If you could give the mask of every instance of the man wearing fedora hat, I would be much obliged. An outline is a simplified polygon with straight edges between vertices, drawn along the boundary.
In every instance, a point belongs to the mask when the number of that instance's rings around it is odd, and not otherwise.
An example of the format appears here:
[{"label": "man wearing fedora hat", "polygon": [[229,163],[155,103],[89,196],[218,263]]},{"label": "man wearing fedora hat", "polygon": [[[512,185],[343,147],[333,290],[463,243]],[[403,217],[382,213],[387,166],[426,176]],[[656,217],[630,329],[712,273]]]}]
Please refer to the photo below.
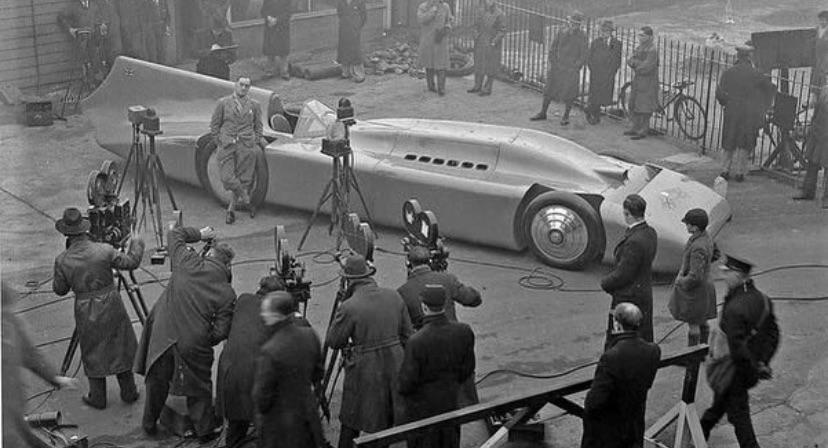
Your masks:
[{"label": "man wearing fedora hat", "polygon": [[[458,396],[460,388],[473,374],[475,369],[474,334],[470,327],[466,324],[450,321],[444,312],[448,298],[444,286],[436,284],[427,284],[421,293],[422,311],[425,316],[423,328],[412,336],[405,347],[405,355],[399,374],[399,391],[405,398],[405,421],[415,421],[458,409]],[[443,427],[426,435],[411,438],[408,442],[408,448],[428,448],[432,447],[455,448],[460,447],[460,427]]]},{"label": "man wearing fedora hat", "polygon": [[349,354],[344,358],[345,372],[342,401],[339,417],[341,425],[338,448],[350,448],[361,431],[374,432],[389,428],[399,421],[402,414],[402,403],[398,393],[397,376],[403,357],[403,347],[412,332],[410,319],[404,302],[396,291],[379,287],[372,277],[377,270],[360,255],[353,255],[345,259],[341,275],[346,279],[346,293],[327,332],[325,345],[335,350],[349,348]]},{"label": "man wearing fedora hat", "polygon": [[682,221],[685,225],[690,236],[683,253],[682,264],[674,282],[672,292],[668,304],[668,308],[674,318],[689,325],[688,345],[694,345],[708,342],[709,328],[707,320],[716,318],[716,291],[710,272],[711,264],[717,257],[717,250],[713,240],[706,231],[709,220],[706,211],[700,208],[695,208],[687,211]]},{"label": "man wearing fedora hat", "polygon": [[113,269],[132,270],[140,266],[144,250],[144,242],[138,237],[131,238],[126,252],[122,252],[107,244],[94,242],[89,235],[90,223],[76,207],[65,209],[62,218],[56,222],[55,229],[67,237],[66,250],[55,259],[52,290],[61,297],[71,291],[75,292],[75,322],[84,370],[89,382],[89,394],[83,397],[83,402],[94,408],[103,410],[106,406],[106,376],[116,375],[120,386],[121,398],[124,402],[133,403],[139,398],[131,369],[137,343],[133,328],[114,278]]},{"label": "man wearing fedora hat", "polygon": [[562,126],[569,125],[569,115],[574,102],[580,92],[580,72],[586,61],[588,49],[588,39],[581,27],[585,19],[582,13],[575,12],[567,18],[567,26],[557,33],[550,47],[547,60],[547,76],[544,88],[543,104],[540,112],[529,119],[533,121],[545,120],[547,116],[547,110],[552,100],[557,100],[565,103],[565,110],[560,122]]},{"label": "man wearing fedora hat", "polygon": [[631,129],[623,133],[629,135],[631,139],[636,140],[646,138],[649,132],[649,122],[652,115],[659,107],[659,76],[658,72],[659,62],[658,50],[654,42],[653,29],[648,26],[643,26],[638,35],[639,44],[635,49],[632,56],[628,59],[627,64],[633,71],[628,108],[632,125]]},{"label": "man wearing fedora hat", "polygon": [[236,296],[231,284],[232,274],[230,269],[234,251],[225,242],[216,243],[203,257],[186,244],[216,239],[216,232],[210,227],[199,229],[172,225],[167,234],[170,257],[171,276],[166,287],[149,314],[135,359],[134,372],[145,376],[146,397],[142,423],[143,430],[151,436],[157,432],[156,425],[169,394],[186,397],[188,413],[199,439],[206,441],[218,435],[221,424],[216,422],[212,399],[213,389],[212,379],[213,347],[227,338],[230,328]]},{"label": "man wearing fedora hat", "polygon": [[747,42],[737,47],[736,62],[721,75],[716,92],[716,99],[724,108],[721,146],[724,150],[721,176],[728,181],[733,173],[737,182],[742,182],[747,171],[747,159],[755,148],[758,134],[765,121],[765,113],[772,102],[776,87],[769,78],[755,68],[751,59],[754,49],[751,42]]},{"label": "man wearing fedora hat", "polygon": [[600,27],[600,35],[593,40],[590,46],[587,61],[587,65],[589,69],[589,95],[586,115],[588,123],[597,124],[600,120],[600,108],[614,103],[614,91],[615,77],[622,60],[622,43],[612,35],[615,29],[612,20],[603,20]]},{"label": "man wearing fedora hat", "polygon": [[[749,404],[749,390],[755,386],[759,380],[771,378],[770,361],[777,351],[780,335],[771,300],[757,289],[750,275],[753,265],[747,261],[727,254],[726,263],[722,268],[728,289],[719,321],[719,328],[726,338],[730,357],[735,368],[732,379],[725,389],[714,393],[713,405],[705,411],[700,421],[704,437],[708,438],[711,431],[725,413],[728,415],[728,421],[733,425],[740,448],[755,448],[759,446],[753,429]],[[719,345],[711,341],[711,346]]]}]

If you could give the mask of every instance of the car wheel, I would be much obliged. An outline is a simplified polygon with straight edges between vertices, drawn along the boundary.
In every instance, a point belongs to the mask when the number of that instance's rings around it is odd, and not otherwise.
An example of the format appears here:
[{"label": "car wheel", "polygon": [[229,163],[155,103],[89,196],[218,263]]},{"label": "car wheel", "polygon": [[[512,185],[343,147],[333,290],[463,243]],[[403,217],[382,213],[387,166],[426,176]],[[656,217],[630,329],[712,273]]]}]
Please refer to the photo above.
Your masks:
[{"label": "car wheel", "polygon": [[582,198],[570,193],[553,191],[541,194],[530,202],[523,215],[522,221],[523,235],[533,253],[546,264],[565,269],[580,270],[589,262],[594,260],[601,251],[604,240],[598,213]]},{"label": "car wheel", "polygon": [[[200,183],[221,205],[228,205],[232,193],[224,189],[220,177],[220,169],[216,154],[216,144],[212,137],[208,135],[198,140],[195,156],[195,163],[197,175]],[[269,183],[269,173],[264,151],[258,150],[256,156],[256,163],[250,195],[251,203],[258,208],[264,201],[266,197]]]}]

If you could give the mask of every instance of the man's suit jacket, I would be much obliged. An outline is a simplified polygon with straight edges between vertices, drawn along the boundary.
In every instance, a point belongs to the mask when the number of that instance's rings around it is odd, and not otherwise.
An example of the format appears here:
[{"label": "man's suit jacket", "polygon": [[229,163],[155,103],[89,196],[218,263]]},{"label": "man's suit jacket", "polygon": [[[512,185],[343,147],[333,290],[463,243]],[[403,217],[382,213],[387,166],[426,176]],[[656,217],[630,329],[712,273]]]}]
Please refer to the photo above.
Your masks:
[{"label": "man's suit jacket", "polygon": [[626,332],[615,335],[612,346],[600,358],[591,387],[585,399],[583,423],[584,427],[581,448],[627,448],[643,446],[644,422],[647,394],[654,381],[661,355],[660,348],[655,344],[644,341],[634,332]]},{"label": "man's suit jacket", "polygon": [[652,315],[652,283],[651,279],[652,263],[657,250],[657,232],[644,221],[627,230],[623,239],[619,242],[614,251],[615,263],[613,270],[602,279],[601,284],[602,289],[612,295],[611,308],[622,302],[630,302],[639,307],[644,315],[644,319],[638,333],[647,341],[653,342]]}]

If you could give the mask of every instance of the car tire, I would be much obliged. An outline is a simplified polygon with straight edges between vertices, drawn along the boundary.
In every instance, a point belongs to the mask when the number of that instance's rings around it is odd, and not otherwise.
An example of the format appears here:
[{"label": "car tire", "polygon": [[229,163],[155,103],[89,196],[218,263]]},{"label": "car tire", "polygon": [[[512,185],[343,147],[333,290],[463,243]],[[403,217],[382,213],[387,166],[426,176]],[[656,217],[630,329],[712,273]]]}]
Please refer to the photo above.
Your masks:
[{"label": "car tire", "polygon": [[[227,205],[230,198],[230,192],[224,190],[220,179],[218,163],[216,159],[216,144],[212,136],[206,135],[198,140],[195,155],[195,163],[197,176],[202,187],[210,193],[216,201],[222,205]],[[251,204],[257,208],[263,204],[268,192],[269,178],[269,172],[265,155],[263,150],[257,150],[256,163],[254,174],[253,185],[250,194]]]},{"label": "car tire", "polygon": [[569,270],[581,270],[602,252],[605,239],[598,212],[584,199],[576,195],[565,192],[551,191],[540,194],[531,201],[523,214],[521,223],[524,239],[536,257],[548,265]]}]

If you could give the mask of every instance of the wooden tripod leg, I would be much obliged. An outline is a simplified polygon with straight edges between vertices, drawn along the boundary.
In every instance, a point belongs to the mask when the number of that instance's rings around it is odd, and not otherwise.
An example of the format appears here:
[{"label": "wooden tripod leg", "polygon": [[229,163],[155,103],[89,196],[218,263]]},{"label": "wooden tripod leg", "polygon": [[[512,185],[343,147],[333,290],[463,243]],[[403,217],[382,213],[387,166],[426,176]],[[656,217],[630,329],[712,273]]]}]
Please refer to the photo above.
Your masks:
[{"label": "wooden tripod leg", "polygon": [[672,408],[660,418],[649,428],[645,432],[645,437],[648,438],[653,439],[662,432],[674,421],[679,417],[679,409],[682,403],[679,403]]},{"label": "wooden tripod leg", "polygon": [[61,365],[60,375],[65,377],[70,367],[76,351],[79,344],[79,337],[78,333],[77,328],[75,328],[71,337],[68,347]]}]

